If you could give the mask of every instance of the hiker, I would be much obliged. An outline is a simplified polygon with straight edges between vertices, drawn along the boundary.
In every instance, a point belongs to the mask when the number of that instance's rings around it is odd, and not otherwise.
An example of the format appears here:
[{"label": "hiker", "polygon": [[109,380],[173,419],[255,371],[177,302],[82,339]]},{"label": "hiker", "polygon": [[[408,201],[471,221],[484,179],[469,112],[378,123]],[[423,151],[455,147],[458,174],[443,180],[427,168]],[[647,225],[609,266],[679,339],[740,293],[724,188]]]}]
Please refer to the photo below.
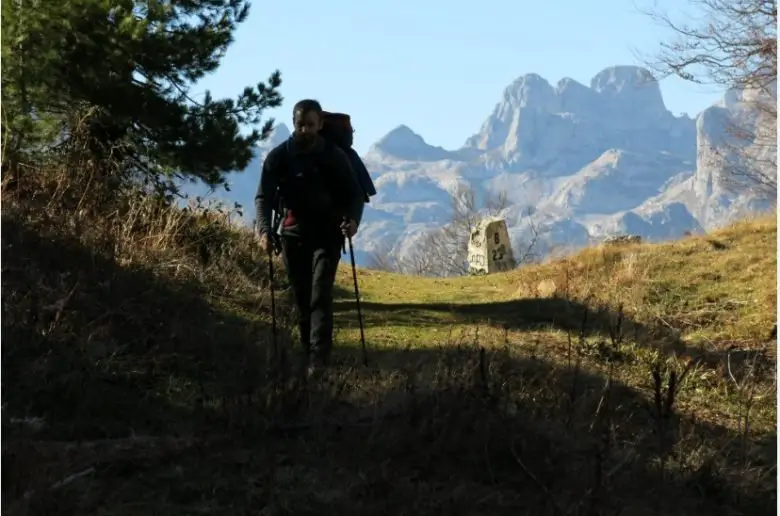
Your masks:
[{"label": "hiker", "polygon": [[[333,285],[345,237],[351,239],[356,233],[365,198],[346,154],[336,145],[318,134],[323,125],[323,111],[318,101],[308,99],[298,102],[293,109],[294,131],[290,138],[270,151],[264,162],[256,196],[257,228],[260,247],[268,254],[279,244],[298,308],[300,334],[302,343],[303,366],[307,366],[310,374],[328,364],[332,346],[333,320]],[[276,228],[272,224],[272,210],[281,216],[281,242],[277,242]]]}]

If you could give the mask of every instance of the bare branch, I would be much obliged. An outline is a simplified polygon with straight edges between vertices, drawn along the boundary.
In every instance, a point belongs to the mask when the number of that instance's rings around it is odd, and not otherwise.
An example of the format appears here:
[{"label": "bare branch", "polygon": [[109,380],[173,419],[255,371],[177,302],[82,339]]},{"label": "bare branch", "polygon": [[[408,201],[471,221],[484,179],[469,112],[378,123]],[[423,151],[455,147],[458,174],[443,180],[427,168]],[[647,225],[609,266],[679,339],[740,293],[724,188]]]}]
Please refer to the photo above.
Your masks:
[{"label": "bare branch", "polygon": [[390,272],[402,272],[400,269],[400,261],[399,252],[391,247],[386,246],[377,251],[372,252],[368,257],[368,261],[367,268]]},{"label": "bare branch", "polygon": [[518,265],[532,263],[536,261],[540,258],[537,251],[540,234],[539,230],[531,218],[531,209],[527,209],[526,215],[529,221],[528,230],[530,237],[529,239],[523,242],[519,255],[515,258]]},{"label": "bare branch", "polygon": [[725,129],[729,137],[719,142],[711,142],[710,155],[714,165],[723,170],[723,186],[735,193],[751,192],[767,199],[776,199],[777,185],[776,141],[777,135],[776,92],[777,70],[777,0],[689,0],[689,4],[699,13],[696,17],[690,16],[687,21],[676,21],[663,11],[653,9],[643,11],[673,35],[669,40],[662,42],[656,55],[643,60],[658,78],[676,76],[693,83],[715,85],[730,90],[736,95],[741,95],[739,105],[730,110]]},{"label": "bare branch", "polygon": [[688,81],[701,84],[713,84],[729,88],[752,88],[764,90],[772,85],[777,76],[777,13],[776,0],[689,0],[689,4],[702,14],[685,22],[674,21],[666,12],[656,9],[643,11],[660,25],[673,33],[676,37],[661,43],[659,52],[645,63],[661,78],[674,75]]}]

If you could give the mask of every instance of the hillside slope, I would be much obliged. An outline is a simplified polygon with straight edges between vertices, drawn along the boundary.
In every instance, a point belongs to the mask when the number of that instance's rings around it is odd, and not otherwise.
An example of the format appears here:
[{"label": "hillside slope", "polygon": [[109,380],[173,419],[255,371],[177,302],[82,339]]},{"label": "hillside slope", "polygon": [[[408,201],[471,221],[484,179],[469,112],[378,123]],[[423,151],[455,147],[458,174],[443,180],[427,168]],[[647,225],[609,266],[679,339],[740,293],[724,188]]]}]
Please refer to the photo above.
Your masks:
[{"label": "hillside slope", "polygon": [[[767,219],[744,223],[719,233],[658,246],[592,249],[569,259],[489,277],[435,280],[359,271],[370,367],[359,367],[355,308],[349,266],[339,272],[337,365],[323,383],[301,387],[287,372],[285,353],[275,353],[271,334],[267,263],[255,255],[249,233],[226,226],[218,214],[171,208],[132,192],[114,197],[109,206],[84,204],[84,188],[60,175],[43,184],[3,187],[3,505],[8,514],[469,514],[633,514],[767,513],[775,505],[775,393],[772,375],[774,348],[765,344],[776,318],[776,223]],[[274,283],[279,316],[277,345],[291,353],[289,298],[280,271]],[[737,348],[726,371],[723,350]],[[747,369],[755,374],[742,384]]]}]

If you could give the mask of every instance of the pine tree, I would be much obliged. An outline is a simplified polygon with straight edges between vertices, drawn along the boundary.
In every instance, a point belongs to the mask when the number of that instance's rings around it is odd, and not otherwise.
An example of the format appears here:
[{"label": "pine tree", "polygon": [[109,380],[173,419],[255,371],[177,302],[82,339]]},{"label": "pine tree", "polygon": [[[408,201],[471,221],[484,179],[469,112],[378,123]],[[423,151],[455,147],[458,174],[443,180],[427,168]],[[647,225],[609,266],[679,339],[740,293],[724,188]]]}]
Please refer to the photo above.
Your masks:
[{"label": "pine tree", "polygon": [[[213,99],[208,92],[197,102],[189,92],[196,81],[216,70],[238,27],[247,17],[251,3],[245,0],[72,0],[53,3],[45,0],[11,0],[2,3],[2,50],[3,168],[13,166],[13,159],[57,142],[72,128],[73,113],[86,108],[91,113],[90,134],[104,148],[121,148],[121,161],[148,175],[176,173],[205,181],[211,185],[220,184],[225,172],[244,169],[251,159],[254,145],[269,134],[274,120],[260,121],[263,110],[281,105],[280,72],[273,72],[268,80],[246,88],[234,99]],[[241,134],[244,126],[251,127],[249,134]]]}]

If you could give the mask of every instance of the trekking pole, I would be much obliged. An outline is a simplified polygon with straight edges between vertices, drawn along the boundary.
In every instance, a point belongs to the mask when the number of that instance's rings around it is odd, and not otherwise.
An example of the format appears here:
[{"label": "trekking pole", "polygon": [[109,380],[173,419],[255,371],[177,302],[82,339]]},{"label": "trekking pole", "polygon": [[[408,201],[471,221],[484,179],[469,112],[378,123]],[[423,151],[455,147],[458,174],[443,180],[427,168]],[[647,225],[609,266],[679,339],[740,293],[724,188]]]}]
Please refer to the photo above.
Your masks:
[{"label": "trekking pole", "polygon": [[280,210],[274,210],[271,230],[267,235],[269,245],[268,248],[268,260],[269,282],[271,300],[272,322],[272,342],[275,360],[279,360],[279,355],[277,331],[276,304],[275,301],[274,276],[274,269],[273,258],[274,254],[279,254],[281,246],[277,239],[276,231],[280,222]]},{"label": "trekking pole", "polygon": [[351,236],[348,238],[349,249],[350,255],[353,279],[358,317],[360,332],[361,343],[363,362],[364,367],[368,365],[366,346],[360,300],[359,290],[356,269],[354,250]]},{"label": "trekking pole", "polygon": [[276,309],[274,283],[274,266],[273,262],[274,246],[271,240],[269,240],[268,257],[269,284],[271,301],[272,329],[272,342],[274,354],[274,359],[278,361],[278,347],[277,330]]}]

